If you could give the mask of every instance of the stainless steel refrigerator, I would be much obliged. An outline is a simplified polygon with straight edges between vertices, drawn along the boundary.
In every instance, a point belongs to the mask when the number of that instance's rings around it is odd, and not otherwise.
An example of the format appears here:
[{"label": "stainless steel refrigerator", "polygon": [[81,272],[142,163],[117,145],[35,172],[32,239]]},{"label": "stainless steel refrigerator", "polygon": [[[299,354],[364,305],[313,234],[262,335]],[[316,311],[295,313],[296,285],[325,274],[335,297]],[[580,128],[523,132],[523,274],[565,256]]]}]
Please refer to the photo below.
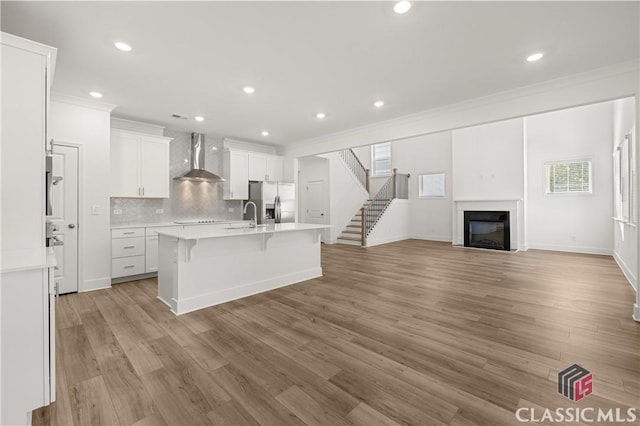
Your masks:
[{"label": "stainless steel refrigerator", "polygon": [[[295,184],[290,182],[252,182],[249,182],[249,201],[253,201],[257,207],[257,224],[274,223],[290,223],[295,222]],[[244,216],[244,220],[253,220],[253,212],[250,206]]]}]

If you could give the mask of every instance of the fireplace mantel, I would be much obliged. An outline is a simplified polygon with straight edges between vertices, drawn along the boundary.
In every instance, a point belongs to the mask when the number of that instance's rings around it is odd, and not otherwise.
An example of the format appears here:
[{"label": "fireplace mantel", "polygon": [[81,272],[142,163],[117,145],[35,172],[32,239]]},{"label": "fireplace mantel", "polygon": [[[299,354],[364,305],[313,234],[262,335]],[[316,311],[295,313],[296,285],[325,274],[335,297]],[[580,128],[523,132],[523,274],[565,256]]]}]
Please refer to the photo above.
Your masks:
[{"label": "fireplace mantel", "polygon": [[512,197],[510,198],[482,199],[454,199],[453,226],[453,245],[464,246],[464,210],[470,211],[474,210],[479,211],[509,211],[510,215],[510,246],[512,251],[517,250],[526,250],[524,235],[524,217],[523,198]]}]

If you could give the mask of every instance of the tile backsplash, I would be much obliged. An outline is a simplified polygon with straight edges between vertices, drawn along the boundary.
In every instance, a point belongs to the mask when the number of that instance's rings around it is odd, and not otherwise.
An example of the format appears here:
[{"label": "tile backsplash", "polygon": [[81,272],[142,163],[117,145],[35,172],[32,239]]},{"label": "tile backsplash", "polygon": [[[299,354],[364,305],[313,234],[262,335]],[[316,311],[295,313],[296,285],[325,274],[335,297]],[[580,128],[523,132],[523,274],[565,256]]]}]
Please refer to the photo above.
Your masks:
[{"label": "tile backsplash", "polygon": [[[189,170],[190,146],[190,133],[165,129],[164,135],[173,138],[170,144],[170,199],[160,199],[111,198],[111,225],[119,225],[133,223],[156,223],[183,220],[212,219],[210,218],[236,220],[242,218],[241,201],[223,201],[223,188],[222,183],[183,181],[172,180],[175,177],[180,176]],[[222,140],[205,139],[205,169],[222,176]],[[122,214],[114,215],[113,210],[121,210]],[[158,210],[164,211],[158,214]]]}]

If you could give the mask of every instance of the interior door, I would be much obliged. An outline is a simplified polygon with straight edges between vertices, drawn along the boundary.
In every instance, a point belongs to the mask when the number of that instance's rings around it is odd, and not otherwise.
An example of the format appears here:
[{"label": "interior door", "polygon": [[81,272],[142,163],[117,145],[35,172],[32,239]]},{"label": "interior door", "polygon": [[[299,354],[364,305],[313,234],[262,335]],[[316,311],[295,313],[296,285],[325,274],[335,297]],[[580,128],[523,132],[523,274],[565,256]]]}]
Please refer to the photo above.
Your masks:
[{"label": "interior door", "polygon": [[58,264],[55,274],[55,278],[58,283],[58,290],[60,294],[78,292],[78,224],[79,168],[78,147],[57,144],[54,142],[52,149],[53,165],[53,177],[63,177],[52,186],[52,200],[53,216],[63,220],[55,223],[54,235],[64,244],[54,248]]},{"label": "interior door", "polygon": [[324,180],[308,181],[306,188],[307,189],[306,206],[305,210],[306,212],[306,223],[322,224],[326,224],[325,205],[325,199]]}]

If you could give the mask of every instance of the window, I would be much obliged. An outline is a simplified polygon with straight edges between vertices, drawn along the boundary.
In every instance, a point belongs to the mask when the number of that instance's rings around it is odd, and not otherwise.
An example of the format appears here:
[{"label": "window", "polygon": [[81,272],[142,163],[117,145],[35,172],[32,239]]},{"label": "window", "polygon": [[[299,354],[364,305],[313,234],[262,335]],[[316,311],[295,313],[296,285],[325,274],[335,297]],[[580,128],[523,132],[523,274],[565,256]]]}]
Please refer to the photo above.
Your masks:
[{"label": "window", "polygon": [[422,198],[441,197],[445,197],[445,173],[434,173],[432,174],[425,174],[419,175],[419,197]]},{"label": "window", "polygon": [[380,176],[389,175],[392,173],[391,156],[391,142],[376,144],[372,146],[372,167],[374,176]]},{"label": "window", "polygon": [[591,160],[586,159],[582,160],[549,162],[545,163],[546,194],[590,194],[592,191],[592,169]]}]

